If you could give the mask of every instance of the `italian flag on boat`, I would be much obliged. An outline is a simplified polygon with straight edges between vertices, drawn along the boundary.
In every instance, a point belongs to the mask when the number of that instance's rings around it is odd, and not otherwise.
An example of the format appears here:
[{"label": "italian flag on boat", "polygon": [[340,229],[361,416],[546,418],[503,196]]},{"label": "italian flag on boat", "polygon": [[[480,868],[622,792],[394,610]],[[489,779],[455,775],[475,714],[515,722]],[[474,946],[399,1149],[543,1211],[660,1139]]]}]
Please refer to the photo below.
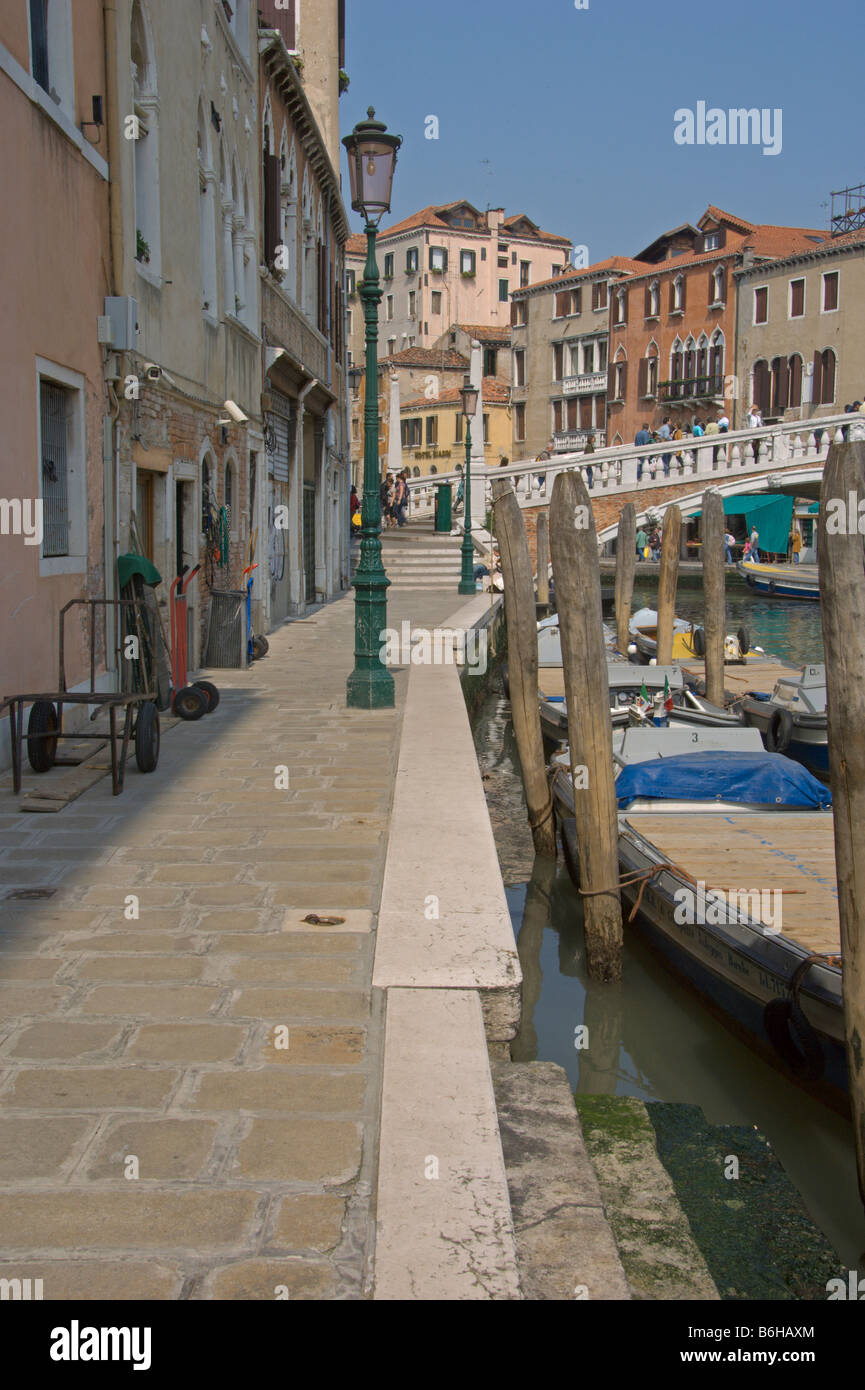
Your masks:
[{"label": "italian flag on boat", "polygon": [[664,700],[664,709],[669,712],[673,709],[673,701],[669,686],[668,678],[665,675]]},{"label": "italian flag on boat", "polygon": [[650,699],[644,680],[641,685],[641,689],[640,694],[641,698],[646,704],[650,704]]}]

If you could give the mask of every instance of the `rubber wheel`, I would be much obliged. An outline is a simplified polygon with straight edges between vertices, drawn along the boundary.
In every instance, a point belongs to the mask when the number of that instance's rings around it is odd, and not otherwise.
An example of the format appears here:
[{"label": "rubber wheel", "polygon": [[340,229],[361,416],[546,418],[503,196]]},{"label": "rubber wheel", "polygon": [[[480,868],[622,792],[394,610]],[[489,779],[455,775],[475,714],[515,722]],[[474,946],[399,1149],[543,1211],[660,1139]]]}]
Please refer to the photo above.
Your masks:
[{"label": "rubber wheel", "polygon": [[208,703],[206,713],[212,713],[217,707],[220,700],[220,694],[218,688],[210,682],[205,680],[199,680],[195,682],[195,686],[203,691],[207,698]]},{"label": "rubber wheel", "polygon": [[701,658],[705,656],[706,647],[705,642],[705,633],[703,627],[696,627],[693,632],[693,646],[696,656]]},{"label": "rubber wheel", "polygon": [[160,743],[160,730],[159,717],[156,705],[152,702],[146,702],[139,706],[135,731],[135,751],[136,761],[139,771],[146,774],[154,771],[158,762]]},{"label": "rubber wheel", "polygon": [[765,1007],[763,1019],[768,1038],[775,1050],[796,1077],[803,1080],[814,1081],[821,1079],[825,1069],[825,1056],[818,1036],[799,1005],[788,999],[773,999]]},{"label": "rubber wheel", "polygon": [[181,689],[174,697],[173,708],[175,715],[184,720],[191,722],[202,718],[208,709],[208,698],[204,691],[195,685],[190,685]]},{"label": "rubber wheel", "polygon": [[768,751],[782,754],[786,752],[790,744],[793,730],[793,719],[789,710],[782,708],[777,708],[772,711],[767,727],[765,737],[765,745]]},{"label": "rubber wheel", "polygon": [[[31,767],[37,773],[47,772],[54,764],[56,758],[59,728],[57,710],[53,703],[46,701],[38,701],[31,707],[28,723],[27,748],[28,759]],[[54,737],[44,737],[44,735],[54,735]]]},{"label": "rubber wheel", "polygon": [[750,650],[750,635],[748,631],[745,627],[740,627],[737,632],[737,639],[739,644],[741,655],[744,657]]},{"label": "rubber wheel", "polygon": [[253,638],[253,655],[255,659],[259,659],[265,656],[269,650],[269,641],[264,637],[256,634]]}]

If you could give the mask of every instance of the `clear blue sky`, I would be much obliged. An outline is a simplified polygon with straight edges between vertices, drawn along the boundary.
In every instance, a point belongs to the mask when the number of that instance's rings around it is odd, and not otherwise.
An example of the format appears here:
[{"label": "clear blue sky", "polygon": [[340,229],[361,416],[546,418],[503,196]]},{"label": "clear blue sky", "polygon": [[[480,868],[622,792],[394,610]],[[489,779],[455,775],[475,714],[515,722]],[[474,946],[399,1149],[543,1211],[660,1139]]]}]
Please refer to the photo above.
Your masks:
[{"label": "clear blue sky", "polygon": [[[465,197],[480,208],[503,206],[511,213],[525,211],[538,225],[588,246],[592,261],[614,254],[634,254],[664,230],[698,219],[710,202],[754,222],[827,227],[829,191],[864,181],[865,29],[862,0],[730,0],[713,7],[674,0],[590,0],[586,11],[568,0],[347,0],[347,67],[352,84],[340,103],[343,136],[373,103],[380,119],[405,138],[396,173],[392,213],[383,226],[428,204]],[[675,110],[696,107],[699,100],[715,108],[782,108],[782,153],[768,157],[759,146],[678,146],[673,139]],[[424,138],[426,116],[439,116],[440,138]]]}]

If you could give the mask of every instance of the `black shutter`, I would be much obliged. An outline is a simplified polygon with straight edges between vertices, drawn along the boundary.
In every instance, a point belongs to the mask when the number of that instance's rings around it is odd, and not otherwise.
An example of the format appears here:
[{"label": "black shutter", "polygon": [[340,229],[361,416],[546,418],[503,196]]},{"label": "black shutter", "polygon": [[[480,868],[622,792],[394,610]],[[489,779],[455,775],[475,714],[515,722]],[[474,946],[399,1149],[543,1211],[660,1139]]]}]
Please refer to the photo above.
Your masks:
[{"label": "black shutter", "polygon": [[46,92],[50,92],[47,31],[47,0],[30,0],[30,18],[33,76],[38,85]]},{"label": "black shutter", "polygon": [[639,360],[638,373],[638,397],[642,398],[647,395],[648,387],[648,368],[649,364],[647,358],[642,358]]},{"label": "black shutter", "polygon": [[257,0],[258,9],[268,28],[279,30],[289,51],[293,51],[297,48],[296,37],[296,0],[282,0],[278,7],[275,0]]}]

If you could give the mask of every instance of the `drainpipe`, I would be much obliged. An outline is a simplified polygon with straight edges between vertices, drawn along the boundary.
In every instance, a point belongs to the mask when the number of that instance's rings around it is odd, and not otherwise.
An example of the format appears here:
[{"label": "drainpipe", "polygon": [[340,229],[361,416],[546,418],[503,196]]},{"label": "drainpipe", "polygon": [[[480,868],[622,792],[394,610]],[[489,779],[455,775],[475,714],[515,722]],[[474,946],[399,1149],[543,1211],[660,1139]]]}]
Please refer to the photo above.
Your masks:
[{"label": "drainpipe", "polygon": [[106,97],[107,125],[106,123],[109,172],[110,276],[113,295],[122,293],[123,273],[122,249],[123,241],[122,203],[117,181],[119,173],[119,153],[122,148],[122,142],[119,138],[118,46],[117,35],[117,10],[112,0],[103,0],[103,18],[105,42]]},{"label": "drainpipe", "polygon": [[[103,0],[103,23],[105,47],[105,97],[107,150],[109,170],[108,192],[109,230],[109,283],[113,295],[121,293],[123,285],[123,228],[121,190],[118,184],[120,160],[119,121],[117,12],[114,0]],[[108,525],[109,518],[104,516],[106,569],[104,585],[105,597],[110,600],[118,597],[116,582],[116,562],[119,551],[120,527],[120,402],[111,384],[107,382],[106,389],[112,404],[105,421],[103,499],[110,502],[111,532]],[[106,642],[105,663],[107,672],[114,672],[119,629],[117,609],[109,608],[106,613]],[[121,381],[124,373],[121,364]]]}]

